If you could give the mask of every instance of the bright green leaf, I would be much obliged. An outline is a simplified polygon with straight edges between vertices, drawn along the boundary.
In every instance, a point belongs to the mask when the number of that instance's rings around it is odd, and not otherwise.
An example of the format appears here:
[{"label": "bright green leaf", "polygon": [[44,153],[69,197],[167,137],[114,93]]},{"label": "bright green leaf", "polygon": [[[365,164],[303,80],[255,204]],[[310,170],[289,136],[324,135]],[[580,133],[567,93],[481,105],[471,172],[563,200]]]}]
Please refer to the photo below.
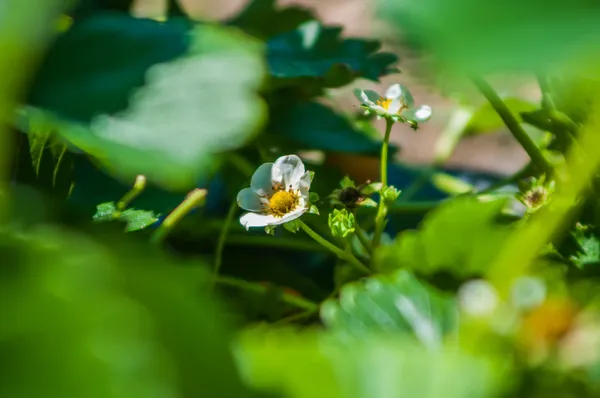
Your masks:
[{"label": "bright green leaf", "polygon": [[93,217],[93,221],[100,222],[119,220],[123,221],[127,223],[126,232],[130,232],[143,229],[155,223],[158,219],[158,215],[155,215],[153,211],[141,210],[130,208],[125,210],[119,214],[115,215],[115,202],[109,202],[107,203],[103,203],[97,206],[97,212]]},{"label": "bright green leaf", "polygon": [[[496,132],[506,126],[496,111],[492,107],[489,102],[485,102],[480,108],[473,113],[464,130],[463,134],[467,135],[489,133]],[[516,115],[517,115],[523,112],[530,112],[536,109],[537,105],[519,98],[510,97],[503,100],[507,107]]]},{"label": "bright green leaf", "polygon": [[494,362],[480,354],[471,354],[453,346],[435,350],[426,349],[410,341],[395,337],[369,336],[342,342],[339,336],[323,333],[280,330],[259,330],[244,333],[235,346],[236,357],[243,376],[250,385],[292,398],[381,398],[385,397],[454,398],[474,397],[483,398],[496,395],[498,378],[494,372],[499,370]]},{"label": "bright green leaf", "polygon": [[341,290],[339,299],[330,299],[322,305],[321,316],[326,326],[330,329],[357,336],[373,332],[390,332],[413,335],[424,345],[430,347],[440,346],[445,335],[456,331],[458,311],[454,300],[443,296],[432,288],[423,284],[409,272],[402,270],[390,275],[379,275],[344,286]]},{"label": "bright green leaf", "polygon": [[486,201],[466,197],[454,199],[429,212],[417,231],[410,230],[400,233],[392,245],[382,247],[377,256],[378,268],[384,271],[392,271],[399,268],[408,269],[420,274],[429,275],[442,271],[448,271],[459,277],[470,277],[485,274],[487,268],[499,251],[511,230],[510,226],[497,221],[507,203],[506,198],[496,198]]},{"label": "bright green leaf", "polygon": [[395,24],[410,43],[427,51],[453,71],[480,72],[515,70],[542,70],[551,65],[562,64],[571,59],[576,63],[578,56],[597,53],[597,43],[595,39],[600,33],[600,3],[587,0],[578,0],[567,2],[560,0],[508,0],[493,3],[476,0],[425,0],[417,2],[404,2],[393,0],[379,0],[381,16]]}]

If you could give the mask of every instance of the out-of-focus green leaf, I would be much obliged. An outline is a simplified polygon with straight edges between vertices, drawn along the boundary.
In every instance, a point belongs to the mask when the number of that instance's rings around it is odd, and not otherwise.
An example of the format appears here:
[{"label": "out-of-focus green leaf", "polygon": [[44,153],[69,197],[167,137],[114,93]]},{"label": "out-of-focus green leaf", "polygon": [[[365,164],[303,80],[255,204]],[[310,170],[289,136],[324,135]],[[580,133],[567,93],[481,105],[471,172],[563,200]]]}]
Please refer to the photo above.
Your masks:
[{"label": "out-of-focus green leaf", "polygon": [[60,38],[44,64],[30,97],[31,103],[78,121],[91,121],[90,125],[56,121],[59,133],[70,143],[92,155],[112,174],[128,181],[138,174],[145,174],[149,180],[170,188],[193,187],[198,179],[209,174],[215,166],[214,153],[234,148],[246,142],[262,123],[265,107],[256,92],[263,78],[261,47],[253,39],[227,28],[204,25],[189,29],[186,23],[175,21],[162,23],[137,19],[121,15],[109,14],[83,19]]},{"label": "out-of-focus green leaf", "polygon": [[340,291],[340,299],[330,299],[321,306],[321,318],[328,328],[355,336],[360,336],[375,332],[390,332],[411,334],[427,347],[439,347],[447,333],[455,331],[458,311],[454,300],[443,296],[432,288],[423,284],[408,271],[401,270],[390,275],[379,275],[344,286]]},{"label": "out-of-focus green leaf", "polygon": [[127,225],[126,232],[130,232],[143,229],[155,223],[160,215],[155,215],[153,211],[142,210],[130,208],[125,210],[119,214],[115,215],[116,208],[114,202],[98,204],[96,213],[93,217],[93,220],[97,222],[102,222],[118,220],[124,221]]},{"label": "out-of-focus green leaf", "polygon": [[600,88],[600,78],[591,78],[583,76],[574,76],[565,75],[558,77],[553,77],[550,81],[550,91],[556,107],[561,111],[567,114],[571,119],[577,123],[583,123],[587,121]]},{"label": "out-of-focus green leaf", "polygon": [[468,277],[477,276],[485,273],[490,262],[496,257],[512,227],[496,222],[507,203],[506,197],[487,201],[464,197],[455,199],[428,213],[418,230],[405,231],[399,234],[392,245],[382,247],[376,257],[379,269],[387,272],[401,268],[412,270],[419,274],[430,275],[440,271],[448,271],[459,277]]},{"label": "out-of-focus green leaf", "polygon": [[[506,126],[500,117],[490,104],[489,102],[485,102],[477,111],[475,111],[465,129],[465,134],[479,134],[495,132]],[[530,112],[536,109],[536,105],[528,101],[518,98],[511,97],[503,100],[507,107],[516,115],[517,115],[523,112]]]},{"label": "out-of-focus green leaf", "polygon": [[293,6],[277,9],[275,0],[252,0],[243,11],[234,18],[229,21],[229,24],[236,26],[253,35],[263,38],[269,38],[296,29],[299,25],[315,18],[311,11],[301,7]]},{"label": "out-of-focus green leaf", "polygon": [[335,335],[311,332],[300,333],[283,330],[261,331],[249,331],[240,338],[236,345],[236,357],[242,373],[251,385],[270,391],[283,393],[290,398],[371,398],[395,397],[446,398],[487,397],[497,392],[496,365],[487,358],[467,353],[455,346],[434,350],[426,349],[409,340],[370,336],[343,342]]},{"label": "out-of-focus green leaf", "polygon": [[448,66],[470,72],[515,69],[545,69],[550,64],[562,63],[586,53],[597,53],[598,43],[596,39],[600,34],[600,3],[594,0],[530,0],[525,2],[518,0],[509,0],[493,3],[476,0],[425,0],[417,2],[405,2],[393,0],[379,0],[381,16],[396,24],[414,45],[432,51],[437,58]]},{"label": "out-of-focus green leaf", "polygon": [[305,23],[296,30],[277,36],[267,42],[267,56],[269,71],[283,85],[292,84],[317,82],[321,87],[341,87],[360,77],[376,81],[382,76],[397,71],[392,65],[398,60],[395,54],[384,52],[379,52],[380,42],[357,39],[344,39],[340,37],[341,28],[335,27],[326,27],[315,21],[310,21]]},{"label": "out-of-focus green leaf", "polygon": [[242,397],[249,396],[239,380],[228,346],[230,336],[214,303],[207,300],[201,293],[206,276],[200,267],[182,266],[153,248],[128,244],[123,238],[107,239],[105,243],[53,226],[45,226],[17,232],[1,231],[0,250],[3,266],[0,272],[0,345],[3,380],[0,386],[0,396],[18,398],[44,397],[145,398],[159,394],[183,397]]},{"label": "out-of-focus green leaf", "polygon": [[[355,128],[351,122],[327,106],[314,102],[303,102],[290,107],[275,108],[268,130],[273,140],[291,141],[298,149],[316,149],[326,151],[366,154],[379,154],[381,144]],[[396,150],[395,146],[392,151]]]}]

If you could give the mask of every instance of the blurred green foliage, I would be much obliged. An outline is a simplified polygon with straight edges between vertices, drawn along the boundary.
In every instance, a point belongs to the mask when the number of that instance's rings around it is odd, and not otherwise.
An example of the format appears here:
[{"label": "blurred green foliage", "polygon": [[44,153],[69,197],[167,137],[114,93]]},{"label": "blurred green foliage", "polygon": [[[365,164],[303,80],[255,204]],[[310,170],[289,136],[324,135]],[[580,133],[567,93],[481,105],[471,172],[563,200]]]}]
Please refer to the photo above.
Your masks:
[{"label": "blurred green foliage", "polygon": [[[268,0],[253,0],[227,21],[192,20],[179,0],[169,0],[166,15],[140,19],[130,14],[131,0],[87,0],[40,3],[36,10],[21,0],[7,0],[0,17],[0,122],[0,277],[0,360],[5,365],[0,385],[1,397],[349,397],[596,397],[600,391],[599,235],[600,139],[597,39],[600,27],[598,3],[590,0],[484,3],[471,0],[405,2],[379,0],[378,11],[404,39],[410,50],[422,50],[423,71],[436,73],[431,80],[451,74],[474,80],[488,102],[461,101],[437,145],[435,165],[421,170],[379,157],[382,133],[371,124],[373,115],[346,113],[338,109],[330,90],[346,93],[354,81],[377,81],[398,71],[396,54],[382,50],[382,41],[347,37],[341,27],[322,24],[312,10]],[[271,231],[274,236],[240,226],[236,195],[260,165],[297,152],[315,176],[307,197],[318,212]],[[488,175],[442,169],[463,137],[493,132],[506,127],[532,159],[531,165],[504,180]],[[497,94],[480,74],[522,72],[540,87],[539,101]],[[374,205],[386,191],[400,194],[390,207],[344,207],[344,201],[331,201],[333,190],[350,182],[349,171],[359,194],[369,187]],[[372,163],[389,173],[389,187],[366,179]],[[556,191],[535,190],[526,178],[543,179],[556,185]],[[385,227],[381,247],[374,243],[374,221]],[[344,228],[332,232],[327,220],[343,214]],[[527,195],[537,207],[524,209],[516,200]]]}]

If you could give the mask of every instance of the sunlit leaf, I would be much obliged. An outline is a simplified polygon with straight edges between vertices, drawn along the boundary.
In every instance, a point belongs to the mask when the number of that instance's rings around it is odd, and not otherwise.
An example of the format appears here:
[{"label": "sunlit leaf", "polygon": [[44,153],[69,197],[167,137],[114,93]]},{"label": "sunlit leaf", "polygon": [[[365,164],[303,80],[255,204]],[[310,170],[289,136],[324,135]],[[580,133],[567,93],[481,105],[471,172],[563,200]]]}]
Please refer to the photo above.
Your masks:
[{"label": "sunlit leaf", "polygon": [[419,274],[429,275],[442,271],[450,272],[459,277],[469,277],[485,274],[488,266],[501,248],[511,229],[509,225],[499,223],[498,220],[507,203],[505,197],[484,202],[474,198],[457,198],[428,213],[418,230],[411,230],[400,233],[392,245],[382,248],[378,256],[379,269],[390,271],[400,268],[410,269]]},{"label": "sunlit leaf", "polygon": [[455,331],[458,311],[453,300],[443,296],[432,288],[422,283],[409,272],[402,270],[390,275],[379,275],[341,287],[339,299],[331,299],[322,305],[321,316],[326,326],[333,330],[356,336],[374,332],[388,332],[413,335],[426,347],[439,347],[447,333]]},{"label": "sunlit leaf", "polygon": [[[506,128],[504,123],[498,114],[488,102],[487,102],[474,112],[465,129],[465,134],[478,134],[496,132],[502,128]],[[506,106],[516,115],[520,114],[522,112],[531,112],[538,107],[534,104],[519,98],[505,98],[503,100]]]},{"label": "sunlit leaf", "polygon": [[312,332],[296,333],[278,330],[270,331],[257,330],[245,333],[236,344],[236,357],[243,375],[251,385],[265,390],[282,393],[291,398],[313,398],[318,397],[341,398],[404,397],[438,398],[489,397],[497,387],[494,363],[486,358],[461,351],[459,347],[445,347],[440,350],[429,350],[404,339],[369,336],[359,339],[343,342],[334,335]]},{"label": "sunlit leaf", "polygon": [[597,53],[598,45],[595,39],[600,33],[600,3],[593,0],[578,0],[567,2],[560,0],[509,0],[491,3],[477,0],[427,0],[416,2],[408,2],[392,0],[379,0],[381,16],[396,24],[414,46],[429,50],[442,62],[451,68],[470,72],[479,71],[526,69],[538,70],[557,63],[562,64],[585,53]]},{"label": "sunlit leaf", "polygon": [[158,221],[160,215],[155,215],[152,211],[129,208],[119,213],[115,214],[116,209],[114,201],[97,205],[97,213],[93,216],[93,220],[97,222],[102,222],[118,220],[126,222],[127,226],[125,231],[130,232],[143,229],[153,224]]}]

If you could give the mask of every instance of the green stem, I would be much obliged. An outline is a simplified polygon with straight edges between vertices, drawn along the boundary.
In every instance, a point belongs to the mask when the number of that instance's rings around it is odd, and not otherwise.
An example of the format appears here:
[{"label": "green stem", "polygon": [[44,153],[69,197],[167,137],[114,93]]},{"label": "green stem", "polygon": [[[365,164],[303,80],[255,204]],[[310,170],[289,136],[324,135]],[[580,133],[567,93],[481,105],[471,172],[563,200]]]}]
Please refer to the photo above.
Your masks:
[{"label": "green stem", "polygon": [[318,308],[316,309],[303,311],[289,316],[278,320],[270,324],[271,327],[274,326],[282,325],[291,323],[306,319],[311,317],[317,313],[318,313]]},{"label": "green stem", "polygon": [[[215,280],[218,284],[236,288],[243,290],[260,294],[266,294],[270,288],[257,283],[255,283],[240,279],[226,276],[220,276]],[[282,301],[290,305],[309,311],[318,311],[319,305],[304,298],[291,295],[283,292],[281,296]]]},{"label": "green stem", "polygon": [[195,189],[188,194],[184,201],[171,212],[153,234],[150,239],[151,243],[161,243],[175,226],[190,212],[195,208],[198,207],[204,203],[207,195],[207,190],[203,189]]},{"label": "green stem", "polygon": [[215,255],[215,261],[213,271],[213,287],[219,274],[222,263],[222,257],[228,233],[238,207],[237,203],[234,199],[231,204],[227,214],[222,228],[220,232],[217,244]]},{"label": "green stem", "polygon": [[379,246],[382,234],[385,227],[387,211],[387,205],[381,193],[386,189],[388,185],[387,176],[389,140],[391,131],[394,121],[390,118],[386,118],[386,129],[381,151],[381,160],[380,158],[381,166],[380,175],[382,186],[380,193],[379,206],[375,221],[375,230],[372,244],[372,248],[375,249]]},{"label": "green stem", "polygon": [[520,170],[513,174],[499,181],[492,184],[486,188],[480,191],[476,192],[476,195],[482,195],[490,193],[494,191],[507,185],[515,183],[522,179],[526,178],[532,174],[532,165],[533,164],[529,163]]},{"label": "green stem", "polygon": [[388,160],[389,140],[391,132],[392,127],[395,122],[390,118],[386,118],[386,127],[384,139],[382,145],[381,152],[381,156],[380,163],[381,161],[380,172],[380,177],[383,188],[387,187],[387,178]]},{"label": "green stem", "polygon": [[302,230],[319,244],[326,248],[333,253],[339,258],[346,261],[354,266],[356,269],[365,274],[371,274],[371,271],[363,264],[353,255],[339,248],[319,235],[301,220],[298,220],[299,225]]},{"label": "green stem", "polygon": [[551,171],[551,165],[534,142],[529,136],[507,106],[493,88],[483,79],[479,77],[470,77],[475,85],[486,98],[501,118],[506,126],[515,138],[521,145],[527,153],[535,165],[543,172],[547,172]]},{"label": "green stem", "polygon": [[359,241],[369,255],[371,255],[372,251],[371,246],[365,235],[365,233],[360,226],[355,215],[355,221],[354,225],[355,229],[355,233]]},{"label": "green stem", "polygon": [[143,175],[138,175],[132,188],[116,203],[115,208],[115,212],[113,212],[113,218],[119,218],[122,211],[126,210],[126,209],[134,199],[140,195],[145,188],[146,184],[146,177]]}]

